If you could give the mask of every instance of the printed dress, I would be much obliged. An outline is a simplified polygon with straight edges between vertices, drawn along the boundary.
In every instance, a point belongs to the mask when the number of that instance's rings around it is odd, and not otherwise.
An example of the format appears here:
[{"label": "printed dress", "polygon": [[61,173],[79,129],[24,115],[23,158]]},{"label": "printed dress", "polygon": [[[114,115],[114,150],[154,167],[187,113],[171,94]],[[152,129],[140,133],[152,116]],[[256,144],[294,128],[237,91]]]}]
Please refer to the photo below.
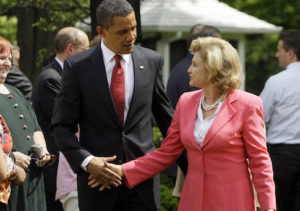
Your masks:
[{"label": "printed dress", "polygon": [[[9,178],[11,174],[15,173],[15,167],[13,161],[10,159],[9,154],[11,152],[12,148],[12,140],[10,132],[2,116],[0,114],[0,147],[2,147],[6,160],[6,162],[8,166],[8,171],[7,173]],[[10,181],[8,178],[7,180],[0,183],[0,202],[6,204],[8,204],[8,200],[10,195],[11,190],[10,187]]]}]

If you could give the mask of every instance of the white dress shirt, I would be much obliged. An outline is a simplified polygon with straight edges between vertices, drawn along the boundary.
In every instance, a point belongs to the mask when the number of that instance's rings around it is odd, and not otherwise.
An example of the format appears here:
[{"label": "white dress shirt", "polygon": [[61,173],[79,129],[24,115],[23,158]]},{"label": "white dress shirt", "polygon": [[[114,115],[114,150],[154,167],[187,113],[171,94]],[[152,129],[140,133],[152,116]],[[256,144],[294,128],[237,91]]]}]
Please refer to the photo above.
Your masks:
[{"label": "white dress shirt", "polygon": [[208,131],[215,119],[217,115],[220,110],[223,103],[223,101],[220,103],[219,104],[214,114],[210,116],[205,119],[203,119],[203,113],[201,103],[204,97],[204,95],[202,94],[199,105],[195,122],[194,132],[194,136],[197,143],[200,147],[202,146],[204,139]]},{"label": "white dress shirt", "polygon": [[56,57],[55,58],[55,59],[61,67],[63,70],[64,64],[61,60]]},{"label": "white dress shirt", "polygon": [[268,79],[262,92],[260,96],[263,102],[263,112],[267,129],[267,142],[273,144],[300,144],[300,95],[300,62],[295,62],[288,65],[287,69],[273,76]]},{"label": "white dress shirt", "polygon": [[[134,85],[134,72],[133,68],[132,55],[130,54],[118,54],[122,57],[121,64],[122,66],[124,71],[125,83],[125,101],[124,118],[124,122],[125,124],[126,120],[133,93]],[[116,61],[115,61],[114,57],[116,54],[108,48],[105,45],[102,38],[101,43],[101,47],[106,74],[109,87],[110,88],[111,81],[113,69],[115,65]],[[85,160],[81,163],[81,167],[86,171],[86,167],[90,161],[95,157],[91,155],[84,159]]]}]

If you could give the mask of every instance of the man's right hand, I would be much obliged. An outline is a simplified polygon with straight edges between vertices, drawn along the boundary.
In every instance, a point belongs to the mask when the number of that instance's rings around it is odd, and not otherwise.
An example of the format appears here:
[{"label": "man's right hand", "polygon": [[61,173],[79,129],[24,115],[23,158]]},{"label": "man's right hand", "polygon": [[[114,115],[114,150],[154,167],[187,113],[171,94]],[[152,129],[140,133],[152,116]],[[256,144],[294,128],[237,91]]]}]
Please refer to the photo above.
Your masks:
[{"label": "man's right hand", "polygon": [[87,166],[87,171],[92,175],[93,179],[97,181],[98,184],[105,184],[106,187],[107,185],[108,184],[118,187],[117,186],[121,185],[121,181],[122,179],[118,174],[106,167],[106,163],[109,162],[110,162],[116,159],[116,156],[112,156],[114,157],[95,157],[91,160]]}]

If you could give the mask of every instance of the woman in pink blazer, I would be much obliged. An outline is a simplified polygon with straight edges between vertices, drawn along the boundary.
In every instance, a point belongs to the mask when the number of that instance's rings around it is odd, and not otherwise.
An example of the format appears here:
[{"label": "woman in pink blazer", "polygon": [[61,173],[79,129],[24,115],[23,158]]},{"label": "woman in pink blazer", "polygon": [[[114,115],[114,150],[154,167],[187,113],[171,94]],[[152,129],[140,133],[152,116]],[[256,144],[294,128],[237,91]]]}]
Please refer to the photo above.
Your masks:
[{"label": "woman in pink blazer", "polygon": [[272,166],[266,147],[264,133],[264,123],[262,111],[262,103],[259,97],[243,91],[237,90],[241,83],[241,77],[242,73],[238,55],[235,49],[226,41],[216,38],[200,38],[192,42],[191,50],[195,53],[192,64],[188,70],[190,77],[190,86],[202,88],[203,90],[186,93],[182,95],[177,105],[173,120],[169,128],[168,133],[160,148],[138,159],[119,166],[107,163],[108,167],[125,177],[125,181],[128,186],[132,187],[152,177],[162,171],[175,162],[185,148],[188,155],[188,169],[178,209],[182,211],[256,211],[253,189],[248,168],[251,172],[253,181],[262,211],[276,209]]}]

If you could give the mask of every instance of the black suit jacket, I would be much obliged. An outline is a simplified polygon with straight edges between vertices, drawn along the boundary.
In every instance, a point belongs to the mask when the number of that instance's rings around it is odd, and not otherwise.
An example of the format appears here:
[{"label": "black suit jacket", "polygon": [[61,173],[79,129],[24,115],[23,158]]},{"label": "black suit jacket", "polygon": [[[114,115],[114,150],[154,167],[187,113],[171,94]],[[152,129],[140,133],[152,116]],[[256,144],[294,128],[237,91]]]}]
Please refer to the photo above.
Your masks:
[{"label": "black suit jacket", "polygon": [[[48,151],[52,154],[58,155],[59,149],[54,141],[54,137],[50,135],[51,122],[55,100],[58,92],[61,87],[62,73],[62,69],[58,62],[54,58],[48,65],[43,68],[35,84],[32,97],[32,104],[38,120],[40,126],[42,130],[45,137],[46,142]],[[45,188],[47,192],[56,193],[56,177],[57,173],[58,159],[54,164],[44,169],[44,178]]]},{"label": "black suit jacket", "polygon": [[191,87],[190,88],[189,82],[189,78],[188,69],[192,63],[193,54],[189,53],[179,62],[176,65],[172,70],[168,80],[167,87],[167,94],[169,98],[171,101],[173,108],[175,108],[180,96],[185,92],[197,90],[197,88]]},{"label": "black suit jacket", "polygon": [[[172,70],[167,84],[167,94],[172,104],[173,108],[175,108],[178,101],[181,95],[185,92],[187,92],[197,90],[197,88],[191,87],[190,88],[189,82],[189,78],[188,69],[192,63],[193,54],[189,53],[181,60],[180,60]],[[177,163],[181,169],[184,174],[186,175],[188,166],[186,151],[184,151],[180,158],[177,161]],[[168,173],[173,174],[174,174],[174,169],[170,169]]]},{"label": "black suit jacket", "polygon": [[32,84],[30,80],[28,78],[19,68],[12,64],[11,68],[9,72],[5,81],[5,83],[10,85],[13,86],[21,91],[27,101],[30,101],[32,93]]},{"label": "black suit jacket", "polygon": [[[87,173],[81,173],[83,169],[79,166],[85,158],[90,155],[101,156],[110,156],[117,155],[116,163],[120,164],[137,158],[154,149],[152,122],[152,112],[156,120],[161,131],[165,135],[171,121],[173,110],[169,101],[165,93],[162,77],[162,71],[163,59],[159,54],[151,50],[143,48],[135,45],[132,56],[134,71],[134,87],[132,99],[124,126],[121,125],[113,102],[108,84],[100,43],[99,45],[87,51],[74,55],[65,61],[65,67],[61,92],[58,95],[52,122],[53,130],[57,144],[61,149],[74,171],[79,173],[78,178],[79,202],[81,210],[98,210],[100,205],[114,203],[115,196],[114,190],[101,192],[95,190],[91,190],[87,185]],[[154,200],[159,207],[159,181],[151,179],[136,187],[136,190],[144,204],[151,209],[155,208]],[[80,144],[77,140],[75,134],[78,122],[80,126]]]}]

